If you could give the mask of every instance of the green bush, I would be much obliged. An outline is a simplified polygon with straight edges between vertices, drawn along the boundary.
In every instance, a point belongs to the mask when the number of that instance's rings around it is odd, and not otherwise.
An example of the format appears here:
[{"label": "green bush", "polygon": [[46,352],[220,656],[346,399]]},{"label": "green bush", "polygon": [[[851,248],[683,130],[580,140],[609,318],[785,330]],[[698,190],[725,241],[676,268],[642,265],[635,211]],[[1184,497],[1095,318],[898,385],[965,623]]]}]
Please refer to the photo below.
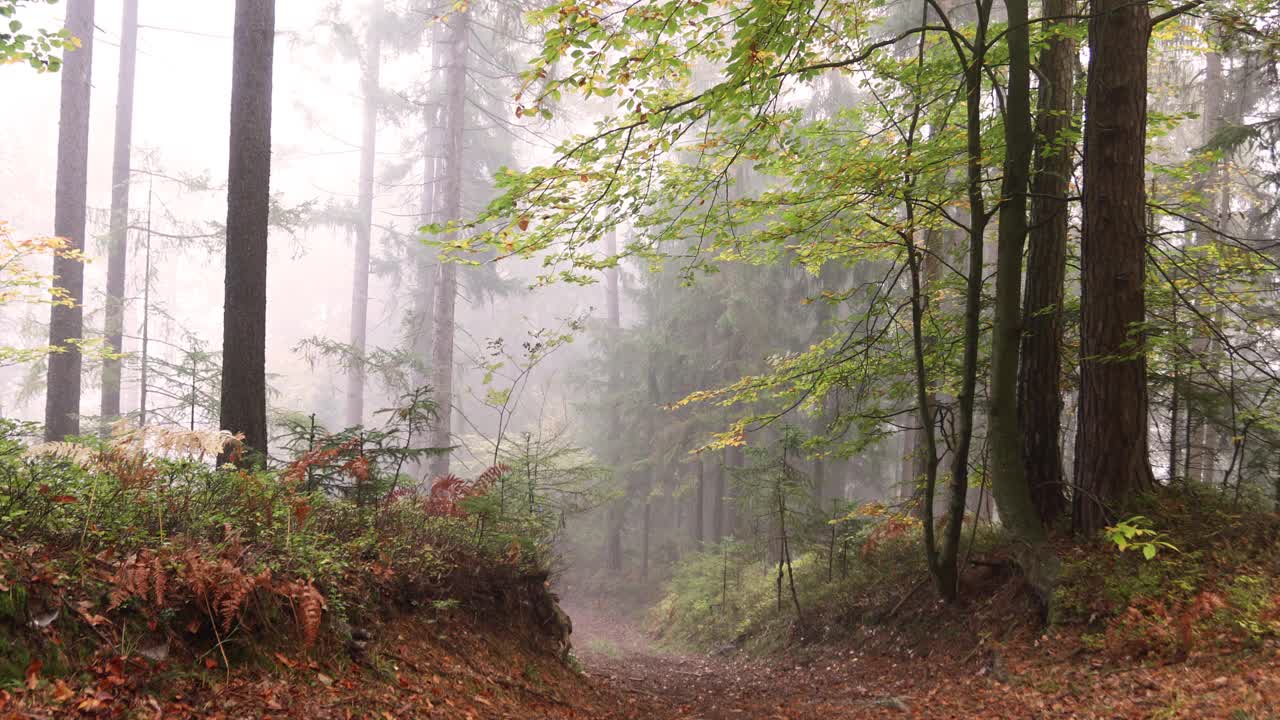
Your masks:
[{"label": "green bush", "polygon": [[[791,559],[802,618],[797,618],[785,576],[782,587],[782,603],[778,601],[777,564],[763,561],[761,549],[751,544],[731,541],[687,557],[678,564],[660,602],[649,614],[650,629],[670,643],[707,649],[731,644],[764,650],[799,640],[812,640],[847,632],[860,625],[875,622],[915,584],[927,577],[919,524],[901,516],[881,512],[840,526],[835,556],[817,542]],[[972,537],[972,553],[985,553],[1007,540],[999,529],[984,524]]]}]

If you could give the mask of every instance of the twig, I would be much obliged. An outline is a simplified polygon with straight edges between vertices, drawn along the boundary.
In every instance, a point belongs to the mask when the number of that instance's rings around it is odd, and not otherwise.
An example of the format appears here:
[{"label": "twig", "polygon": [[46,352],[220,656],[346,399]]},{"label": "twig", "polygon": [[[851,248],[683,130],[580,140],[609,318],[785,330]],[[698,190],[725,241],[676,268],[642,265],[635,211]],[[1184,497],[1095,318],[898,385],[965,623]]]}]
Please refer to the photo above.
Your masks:
[{"label": "twig", "polygon": [[930,578],[926,577],[915,584],[908,593],[901,598],[885,616],[885,619],[892,618],[919,589],[925,586],[928,582]]}]

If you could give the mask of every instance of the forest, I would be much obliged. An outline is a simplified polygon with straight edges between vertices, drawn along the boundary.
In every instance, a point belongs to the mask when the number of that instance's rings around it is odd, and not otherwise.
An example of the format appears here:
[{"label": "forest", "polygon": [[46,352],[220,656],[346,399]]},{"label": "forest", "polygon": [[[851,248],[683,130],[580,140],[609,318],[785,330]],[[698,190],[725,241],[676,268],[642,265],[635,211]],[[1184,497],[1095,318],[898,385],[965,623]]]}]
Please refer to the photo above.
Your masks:
[{"label": "forest", "polygon": [[665,720],[888,718],[1280,718],[1280,4],[1254,0],[0,0],[0,547],[0,720],[60,718],[579,718]]}]

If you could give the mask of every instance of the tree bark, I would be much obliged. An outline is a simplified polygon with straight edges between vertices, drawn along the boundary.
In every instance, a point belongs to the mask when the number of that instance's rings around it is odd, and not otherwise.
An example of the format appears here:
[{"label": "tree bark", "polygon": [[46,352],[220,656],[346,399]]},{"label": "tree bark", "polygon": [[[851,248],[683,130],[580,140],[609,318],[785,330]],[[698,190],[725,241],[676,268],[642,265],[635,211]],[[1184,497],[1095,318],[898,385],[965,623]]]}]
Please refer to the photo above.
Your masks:
[{"label": "tree bark", "polygon": [[968,463],[973,434],[980,328],[984,238],[988,217],[982,191],[982,151],[981,134],[982,92],[986,39],[991,6],[989,0],[980,0],[977,10],[974,51],[965,70],[966,95],[967,179],[970,219],[965,293],[963,358],[956,421],[956,437],[945,518],[946,527],[935,557],[930,557],[932,574],[939,594],[950,603],[957,599],[959,575],[958,561],[963,517],[966,505],[969,472]]},{"label": "tree bark", "polygon": [[[621,537],[628,494],[624,491],[623,496],[614,501],[606,513],[605,546],[606,568],[615,573],[620,573],[623,565],[623,557]],[[616,351],[620,333],[620,305],[618,271],[615,266],[605,269],[606,341],[611,351]],[[615,406],[609,413],[608,420],[609,464],[615,469],[619,466],[621,459],[619,440],[621,425]],[[611,398],[616,398],[619,391],[620,379],[616,366],[611,364],[608,373],[608,393]],[[617,255],[617,245],[616,230],[605,235],[603,239],[605,256],[612,257]]]},{"label": "tree bark", "polygon": [[112,172],[112,186],[104,332],[107,355],[103,360],[100,414],[106,431],[108,424],[120,415],[121,401],[121,361],[119,357],[123,346],[123,318],[125,295],[129,216],[132,133],[138,26],[138,0],[125,0],[122,19]]},{"label": "tree bark", "polygon": [[[1023,252],[1027,235],[1027,196],[1035,136],[1032,124],[1030,93],[1030,59],[1029,10],[1027,0],[1005,0],[1008,23],[1009,66],[1006,99],[1005,145],[1006,149],[999,214],[996,292],[991,357],[989,432],[992,492],[1003,524],[1018,542],[1014,554],[1032,588],[1047,607],[1051,602],[1057,573],[1055,560],[1047,547],[1047,534],[1033,500],[1024,465],[1023,448],[1024,431],[1018,411],[1018,357],[1022,330],[1021,283]],[[1061,420],[1055,417],[1048,421],[1055,425]]]},{"label": "tree bark", "polygon": [[[438,52],[433,50],[432,65],[423,117],[425,130],[423,136],[423,182],[420,202],[423,225],[438,223],[441,219],[440,195],[441,163],[438,153],[443,144],[440,125],[441,109],[440,86],[443,81],[443,63]],[[432,328],[437,277],[439,272],[436,251],[429,247],[417,247],[414,255],[416,259],[416,289],[414,299],[414,311],[408,330],[415,355],[423,367],[414,377],[415,386],[429,385],[431,377]],[[433,23],[430,37],[431,47],[437,50],[445,45],[445,30],[440,23]]]},{"label": "tree bark", "polygon": [[1145,343],[1140,324],[1146,320],[1144,295],[1146,223],[1144,166],[1147,86],[1147,50],[1151,27],[1148,5],[1120,0],[1095,0],[1089,25],[1089,59],[1084,140],[1084,193],[1081,256],[1081,382],[1076,451],[1076,490],[1073,496],[1073,525],[1080,532],[1094,532],[1106,525],[1135,492],[1153,483],[1148,451]]},{"label": "tree bark", "polygon": [[697,547],[701,547],[705,539],[705,461],[700,457],[696,462],[696,477],[695,496],[693,506],[694,515],[692,526],[692,535]]},{"label": "tree bark", "polygon": [[248,450],[265,454],[267,447],[265,364],[267,269],[275,5],[274,0],[236,0],[233,56],[226,263],[224,293],[223,366],[220,419],[221,428],[244,434]]},{"label": "tree bark", "polygon": [[[1219,443],[1219,431],[1197,405],[1197,397],[1189,393],[1187,400],[1187,421],[1189,425],[1187,452],[1188,480],[1211,484],[1216,479],[1217,451]],[[1208,145],[1222,126],[1224,114],[1225,80],[1221,55],[1215,51],[1205,54],[1204,90],[1201,135],[1201,143]],[[1212,367],[1217,344],[1211,337],[1211,328],[1203,326],[1203,321],[1197,323],[1197,333],[1191,342],[1193,368],[1190,386],[1209,387],[1213,386]],[[1223,179],[1222,163],[1215,163],[1211,169],[1196,186],[1206,199],[1198,211],[1208,227],[1221,227],[1225,219],[1216,211],[1214,198]],[[1217,239],[1211,230],[1202,230],[1196,233],[1195,243],[1202,246],[1212,245]],[[1201,405],[1207,401],[1202,397],[1198,401]]]},{"label": "tree bark", "polygon": [[[447,18],[450,54],[444,68],[445,78],[445,107],[444,118],[445,140],[441,198],[444,221],[456,221],[462,217],[462,166],[464,151],[464,135],[467,71],[470,26],[469,9],[455,9]],[[451,421],[453,406],[452,378],[455,331],[455,312],[457,289],[457,264],[442,261],[438,266],[433,315],[432,356],[433,388],[438,417],[431,430],[431,445],[443,449],[452,446]],[[439,453],[430,462],[430,475],[438,477],[449,474],[450,453]],[[453,240],[456,233],[445,235],[445,242]]]},{"label": "tree bark", "polygon": [[[1024,292],[1018,410],[1022,425],[1022,458],[1026,479],[1037,514],[1045,525],[1053,524],[1066,510],[1066,483],[1063,468],[1060,432],[1063,408],[1061,381],[1062,373],[1063,303],[1069,220],[1068,204],[1074,149],[1071,133],[1073,106],[1073,79],[1077,53],[1075,41],[1066,35],[1051,38],[1040,54],[1035,170],[1031,182],[1031,210],[1026,286]],[[1044,17],[1065,17],[1075,14],[1075,0],[1044,0]],[[1067,26],[1074,21],[1066,19],[1059,22]]]},{"label": "tree bark", "polygon": [[[54,234],[67,240],[72,250],[83,251],[85,247],[89,125],[95,6],[94,0],[68,0],[65,28],[82,43],[80,48],[66,53],[61,72],[61,87]],[[83,336],[83,264],[78,260],[55,256],[53,265],[54,283],[66,292],[70,305],[55,304],[51,307],[48,366],[45,417],[45,440],[57,441],[79,433],[82,358],[78,342]]]},{"label": "tree bark", "polygon": [[641,580],[648,580],[650,561],[651,506],[650,500],[646,499],[643,507],[642,528],[642,547]]},{"label": "tree bark", "polygon": [[359,177],[356,240],[354,251],[349,342],[358,357],[347,374],[346,409],[346,425],[351,426],[363,425],[365,372],[364,359],[367,343],[367,323],[375,163],[376,151],[378,98],[380,83],[382,0],[372,0],[363,61],[363,121]]},{"label": "tree bark", "polygon": [[725,537],[725,507],[724,498],[726,491],[725,455],[723,451],[713,464],[713,471],[711,511],[711,535],[714,542],[719,542]]}]

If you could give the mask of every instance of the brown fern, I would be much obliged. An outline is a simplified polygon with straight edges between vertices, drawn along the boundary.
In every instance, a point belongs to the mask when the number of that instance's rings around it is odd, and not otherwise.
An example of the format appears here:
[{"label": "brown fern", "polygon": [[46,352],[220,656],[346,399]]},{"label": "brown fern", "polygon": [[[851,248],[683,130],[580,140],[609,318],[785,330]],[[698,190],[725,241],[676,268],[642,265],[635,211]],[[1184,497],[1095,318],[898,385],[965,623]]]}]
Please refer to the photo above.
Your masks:
[{"label": "brown fern", "polygon": [[325,601],[321,593],[309,581],[302,589],[299,605],[301,613],[304,642],[307,646],[313,644],[318,634],[322,618],[322,614],[326,607]]},{"label": "brown fern", "polygon": [[288,598],[293,606],[296,618],[302,633],[305,646],[311,646],[317,639],[324,612],[327,608],[325,598],[311,582],[293,581],[277,587],[276,591]]},{"label": "brown fern", "polygon": [[485,493],[504,476],[508,475],[512,470],[507,464],[497,464],[486,469],[476,480],[472,486],[474,492],[479,493]]},{"label": "brown fern", "polygon": [[114,609],[133,598],[141,598],[145,600],[150,594],[152,563],[150,551],[143,551],[142,555],[131,554],[121,563],[112,579],[112,587],[109,593],[109,604],[108,609]]},{"label": "brown fern", "polygon": [[216,590],[216,598],[215,602],[224,632],[228,632],[238,618],[246,600],[254,588],[254,581],[252,577],[246,577],[239,568],[228,560],[222,559],[218,566],[219,577],[220,582]]}]

